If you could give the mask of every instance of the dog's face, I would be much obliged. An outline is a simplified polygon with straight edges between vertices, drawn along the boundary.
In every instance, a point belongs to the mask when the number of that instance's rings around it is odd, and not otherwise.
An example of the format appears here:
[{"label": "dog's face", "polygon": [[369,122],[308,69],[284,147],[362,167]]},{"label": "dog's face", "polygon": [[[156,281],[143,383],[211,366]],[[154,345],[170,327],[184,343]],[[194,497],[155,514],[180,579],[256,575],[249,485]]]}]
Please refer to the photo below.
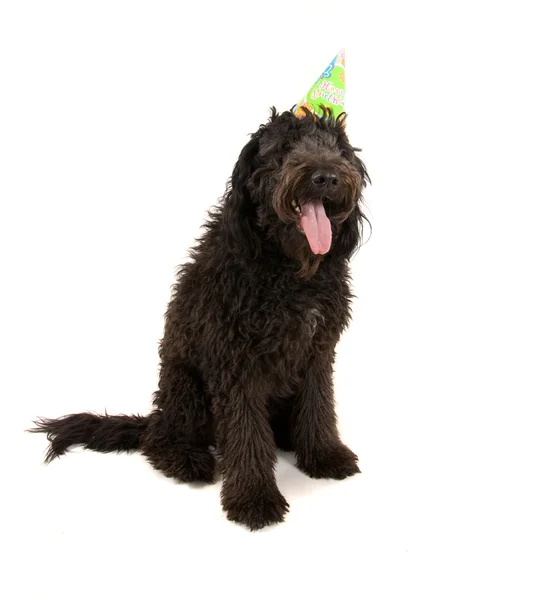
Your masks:
[{"label": "dog's face", "polygon": [[300,275],[309,277],[316,271],[323,255],[330,253],[350,254],[360,241],[361,227],[364,216],[360,207],[362,190],[368,178],[364,165],[358,158],[345,133],[343,119],[334,120],[328,111],[322,119],[309,114],[299,119],[291,111],[278,115],[274,110],[270,121],[256,132],[243,150],[233,173],[231,194],[243,202],[240,218],[248,221],[248,227],[262,240],[276,242],[286,255],[297,260],[301,265]]}]

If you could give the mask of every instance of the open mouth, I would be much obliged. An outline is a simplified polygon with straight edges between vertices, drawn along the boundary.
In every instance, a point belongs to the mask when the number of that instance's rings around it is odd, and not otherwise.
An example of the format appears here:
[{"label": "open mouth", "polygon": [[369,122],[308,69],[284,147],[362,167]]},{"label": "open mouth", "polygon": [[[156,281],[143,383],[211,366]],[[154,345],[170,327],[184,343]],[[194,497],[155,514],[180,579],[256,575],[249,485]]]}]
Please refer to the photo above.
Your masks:
[{"label": "open mouth", "polygon": [[323,202],[327,198],[319,198],[298,203],[294,200],[292,203],[293,208],[301,218],[297,223],[297,228],[305,234],[311,250],[313,254],[325,254],[330,250],[332,238],[332,229],[330,221],[326,213]]}]

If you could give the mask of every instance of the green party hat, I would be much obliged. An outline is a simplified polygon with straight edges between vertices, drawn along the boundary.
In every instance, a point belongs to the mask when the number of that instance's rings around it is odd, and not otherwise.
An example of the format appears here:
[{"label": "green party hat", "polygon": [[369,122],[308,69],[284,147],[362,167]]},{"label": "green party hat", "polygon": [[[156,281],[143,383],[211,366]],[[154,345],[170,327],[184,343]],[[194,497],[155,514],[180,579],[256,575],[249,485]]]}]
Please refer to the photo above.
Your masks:
[{"label": "green party hat", "polygon": [[297,117],[304,116],[305,112],[303,108],[307,109],[312,113],[318,116],[323,116],[322,105],[331,109],[336,119],[344,110],[345,88],[345,51],[343,48],[331,62],[314,84],[301,100],[294,111]]}]

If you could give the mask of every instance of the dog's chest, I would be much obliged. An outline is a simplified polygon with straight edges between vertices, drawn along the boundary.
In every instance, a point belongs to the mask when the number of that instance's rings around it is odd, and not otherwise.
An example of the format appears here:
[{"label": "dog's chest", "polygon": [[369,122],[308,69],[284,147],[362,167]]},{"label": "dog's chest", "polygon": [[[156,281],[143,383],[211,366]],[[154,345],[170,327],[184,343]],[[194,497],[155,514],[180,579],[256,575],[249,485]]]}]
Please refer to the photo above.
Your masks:
[{"label": "dog's chest", "polygon": [[274,296],[273,301],[265,302],[263,308],[264,316],[259,320],[268,326],[259,332],[257,340],[259,353],[257,357],[262,371],[271,385],[271,393],[274,397],[285,398],[292,396],[317,355],[321,355],[332,350],[343,328],[341,313],[336,307],[337,303],[334,293],[322,295],[316,289],[291,290],[283,297]]},{"label": "dog's chest", "polygon": [[319,324],[323,318],[321,313],[318,308],[312,308],[307,310],[304,316],[303,323],[303,334],[307,337],[313,338],[315,334]]},{"label": "dog's chest", "polygon": [[314,288],[303,287],[302,289],[290,289],[284,294],[266,294],[265,300],[259,307],[259,321],[266,324],[266,329],[259,332],[261,345],[270,350],[271,360],[275,363],[282,361],[288,361],[298,364],[309,355],[316,347],[330,342],[335,332],[341,328],[333,300],[329,295],[320,293]]}]

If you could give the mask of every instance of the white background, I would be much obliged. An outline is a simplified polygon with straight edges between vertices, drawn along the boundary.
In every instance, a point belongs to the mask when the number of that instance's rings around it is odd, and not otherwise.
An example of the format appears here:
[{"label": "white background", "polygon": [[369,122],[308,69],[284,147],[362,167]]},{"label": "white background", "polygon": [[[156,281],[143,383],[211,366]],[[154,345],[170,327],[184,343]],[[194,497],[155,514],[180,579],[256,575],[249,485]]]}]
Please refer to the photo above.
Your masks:
[{"label": "white background", "polygon": [[[3,598],[274,598],[536,598],[536,257],[537,95],[535,89],[536,26],[530,2],[162,2],[18,2],[0,4],[1,383],[2,586]],[[75,411],[147,412],[157,380],[157,346],[176,265],[184,260],[209,207],[218,199],[247,135],[266,119],[270,104],[284,110],[296,103],[343,44],[347,49],[348,128],[352,143],[361,147],[374,184],[365,192],[374,235],[353,261],[356,300],[353,324],[339,346],[336,385],[342,436],[359,455],[363,474],[343,482],[312,481],[294,469],[291,455],[280,455],[277,481],[292,507],[285,524],[254,534],[226,521],[219,505],[219,484],[201,489],[176,484],[152,470],[139,455],[121,456],[78,452],[43,468],[44,437],[22,433],[35,416],[56,416]]]}]

